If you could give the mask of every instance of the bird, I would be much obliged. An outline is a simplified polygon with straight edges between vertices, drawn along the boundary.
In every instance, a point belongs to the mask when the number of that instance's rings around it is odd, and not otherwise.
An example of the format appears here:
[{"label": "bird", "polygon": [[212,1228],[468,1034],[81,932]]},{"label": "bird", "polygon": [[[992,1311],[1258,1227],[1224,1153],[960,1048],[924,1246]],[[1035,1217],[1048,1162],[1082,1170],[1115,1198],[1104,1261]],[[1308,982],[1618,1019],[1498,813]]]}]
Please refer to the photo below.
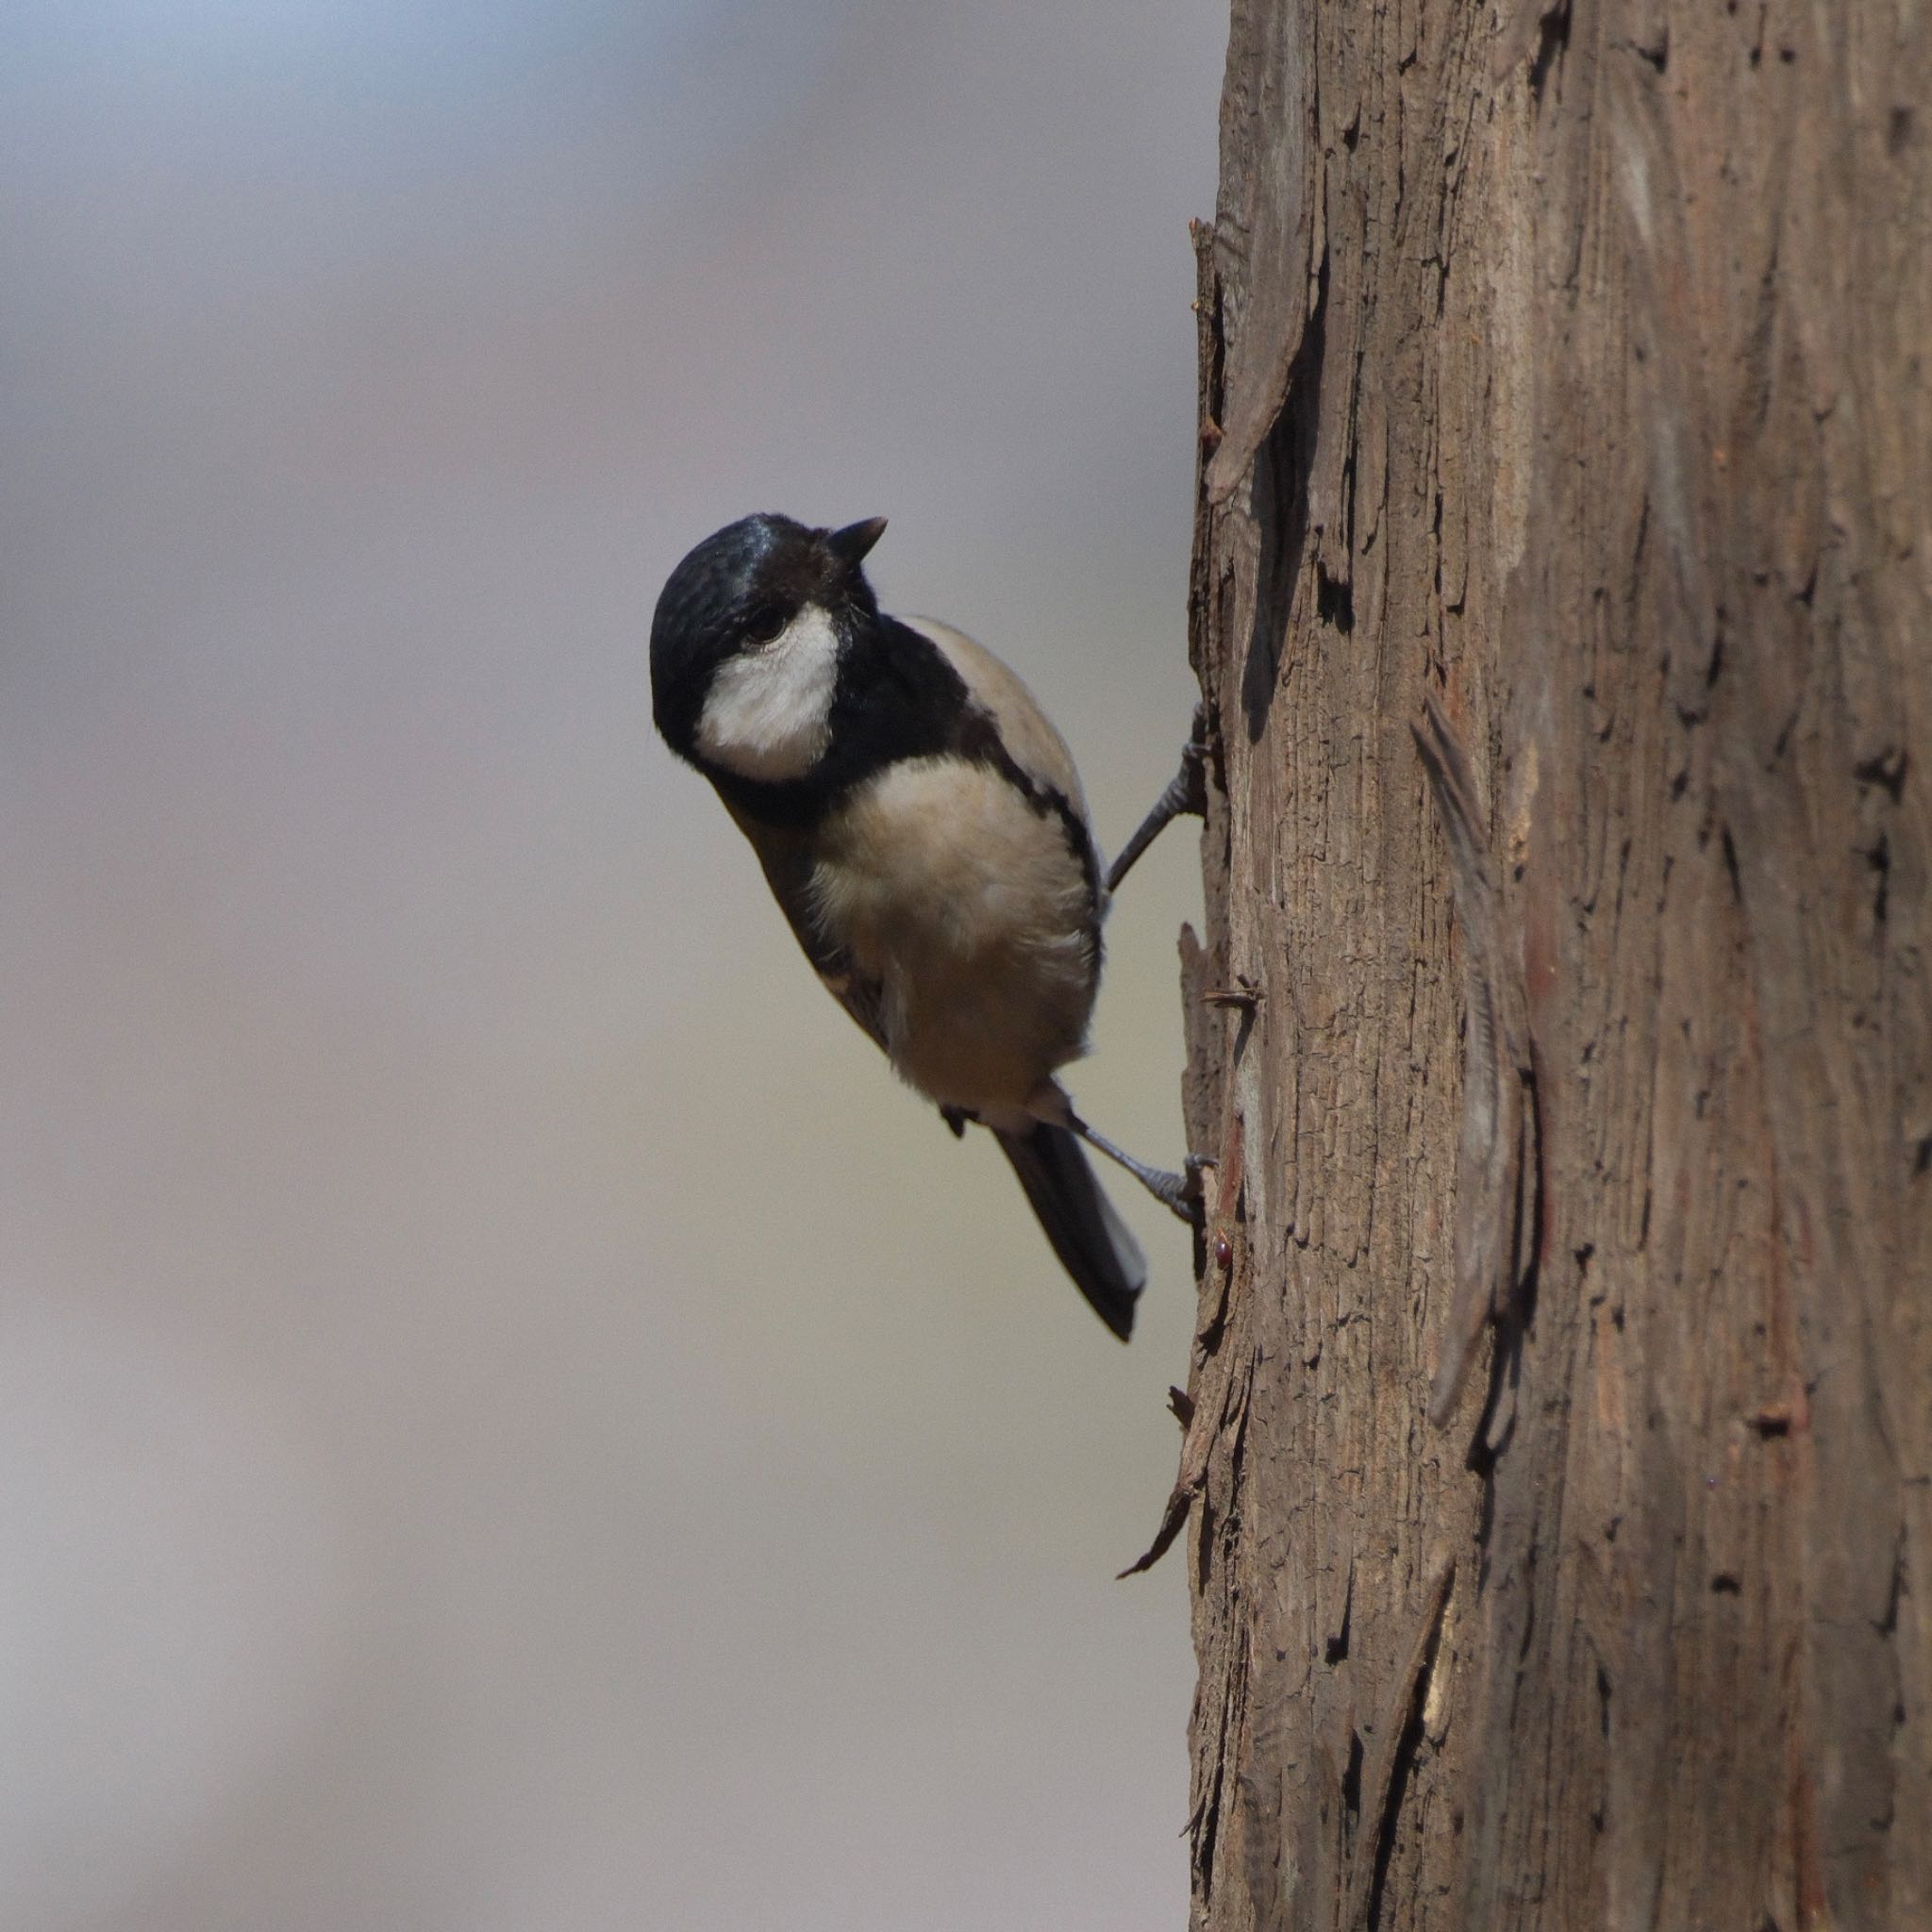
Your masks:
[{"label": "bird", "polygon": [[883,613],[862,566],[887,526],[879,517],[831,529],[764,512],[743,517],[702,539],[673,569],[656,604],[649,644],[654,724],[671,751],[707,778],[753,849],[774,898],[818,977],[911,1088],[934,1103],[957,1137],[974,1123],[989,1130],[1012,1167],[1056,1256],[1108,1330],[1127,1341],[1149,1270],[1144,1254],[1099,1183],[1082,1141],[1119,1162],[1185,1221],[1193,1218],[1185,1177],[1137,1162],[1081,1120],[1058,1074],[1084,1052],[1101,974],[1108,892],[1146,840],[1105,873],[1071,752],[1019,676],[988,649],[946,624]]}]

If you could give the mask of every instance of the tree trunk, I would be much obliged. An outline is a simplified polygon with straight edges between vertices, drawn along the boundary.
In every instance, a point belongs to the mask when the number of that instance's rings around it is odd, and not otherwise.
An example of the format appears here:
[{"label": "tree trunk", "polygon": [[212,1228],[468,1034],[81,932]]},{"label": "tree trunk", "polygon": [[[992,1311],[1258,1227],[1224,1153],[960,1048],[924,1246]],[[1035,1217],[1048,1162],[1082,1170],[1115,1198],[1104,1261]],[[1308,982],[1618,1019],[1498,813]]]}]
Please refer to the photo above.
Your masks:
[{"label": "tree trunk", "polygon": [[[1926,886],[1932,791],[1932,12],[1903,0],[1508,0],[1504,8],[1234,0],[1216,222],[1199,231],[1203,441],[1191,621],[1209,741],[1206,940],[1184,939],[1191,1144],[1213,1158],[1181,1486],[1200,1676],[1191,1733],[1196,1928],[1932,1928],[1932,1020]],[[1472,1333],[1471,1371],[1443,1428],[1428,1421],[1431,1377]]]}]

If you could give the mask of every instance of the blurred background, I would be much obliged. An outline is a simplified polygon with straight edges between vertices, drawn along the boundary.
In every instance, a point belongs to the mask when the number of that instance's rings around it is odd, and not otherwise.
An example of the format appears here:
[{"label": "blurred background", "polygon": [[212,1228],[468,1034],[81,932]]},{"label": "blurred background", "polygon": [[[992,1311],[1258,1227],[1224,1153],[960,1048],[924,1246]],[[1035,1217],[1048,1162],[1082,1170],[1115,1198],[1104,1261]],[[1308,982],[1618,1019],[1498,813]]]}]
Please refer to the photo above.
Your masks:
[{"label": "blurred background", "polygon": [[[818,989],[715,799],[650,733],[645,638],[661,578],[696,538],[748,509],[892,521],[872,567],[886,608],[947,616],[1013,660],[1072,740],[1109,847],[1169,776],[1191,710],[1183,641],[1194,399],[1188,217],[1210,212],[1224,6],[1192,0],[12,0],[0,25],[0,1924],[12,1932],[598,1932],[598,1928],[1158,1928],[1183,1924],[1190,1653],[1182,1560],[1116,1584],[1157,1526],[1179,1446],[1163,1391],[1185,1374],[1192,1295],[1184,1231],[1122,1184],[1155,1270],[1133,1346],[1112,1341],[1059,1273],[990,1141],[953,1141]],[[1073,1071],[1084,1112],[1154,1160],[1180,1157],[1175,930],[1198,896],[1187,829],[1148,858],[1115,913],[1094,1059]]]}]

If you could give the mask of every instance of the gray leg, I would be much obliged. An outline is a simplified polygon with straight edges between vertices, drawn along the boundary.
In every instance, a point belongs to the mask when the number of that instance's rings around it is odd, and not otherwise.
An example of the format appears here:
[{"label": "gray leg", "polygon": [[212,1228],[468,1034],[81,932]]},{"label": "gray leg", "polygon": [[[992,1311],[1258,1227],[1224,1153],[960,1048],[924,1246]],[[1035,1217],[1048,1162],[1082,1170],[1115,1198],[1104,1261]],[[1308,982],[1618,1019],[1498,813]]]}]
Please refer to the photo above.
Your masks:
[{"label": "gray leg", "polygon": [[1206,747],[1202,741],[1204,722],[1197,711],[1194,737],[1184,748],[1179,771],[1123,848],[1108,873],[1107,889],[1109,894],[1116,891],[1133,866],[1163,828],[1176,816],[1187,814],[1205,817],[1207,808],[1205,768]]},{"label": "gray leg", "polygon": [[1095,1149],[1123,1167],[1168,1208],[1191,1226],[1199,1226],[1201,1218],[1198,1197],[1186,1174],[1157,1169],[1135,1158],[1086,1124],[1076,1116],[1069,1117],[1070,1129]]}]

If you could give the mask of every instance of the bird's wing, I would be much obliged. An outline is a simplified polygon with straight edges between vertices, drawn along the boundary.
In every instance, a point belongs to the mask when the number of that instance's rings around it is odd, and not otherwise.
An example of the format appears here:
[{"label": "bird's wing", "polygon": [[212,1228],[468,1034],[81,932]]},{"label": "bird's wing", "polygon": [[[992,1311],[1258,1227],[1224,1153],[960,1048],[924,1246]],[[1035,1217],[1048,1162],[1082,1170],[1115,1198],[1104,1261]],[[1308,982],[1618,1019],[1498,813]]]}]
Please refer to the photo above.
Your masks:
[{"label": "bird's wing", "polygon": [[912,618],[904,623],[935,645],[962,677],[970,691],[992,712],[1003,744],[1022,772],[1041,790],[1059,793],[1085,823],[1086,807],[1078,775],[1070,749],[1021,678],[996,656],[963,633],[933,619]]},{"label": "bird's wing", "polygon": [[743,815],[725,798],[726,808],[754,848],[772,891],[802,948],[825,987],[882,1051],[887,1049],[880,984],[858,972],[846,954],[827,941],[813,916],[811,884],[813,862],[808,840],[800,833],[763,824]]}]

